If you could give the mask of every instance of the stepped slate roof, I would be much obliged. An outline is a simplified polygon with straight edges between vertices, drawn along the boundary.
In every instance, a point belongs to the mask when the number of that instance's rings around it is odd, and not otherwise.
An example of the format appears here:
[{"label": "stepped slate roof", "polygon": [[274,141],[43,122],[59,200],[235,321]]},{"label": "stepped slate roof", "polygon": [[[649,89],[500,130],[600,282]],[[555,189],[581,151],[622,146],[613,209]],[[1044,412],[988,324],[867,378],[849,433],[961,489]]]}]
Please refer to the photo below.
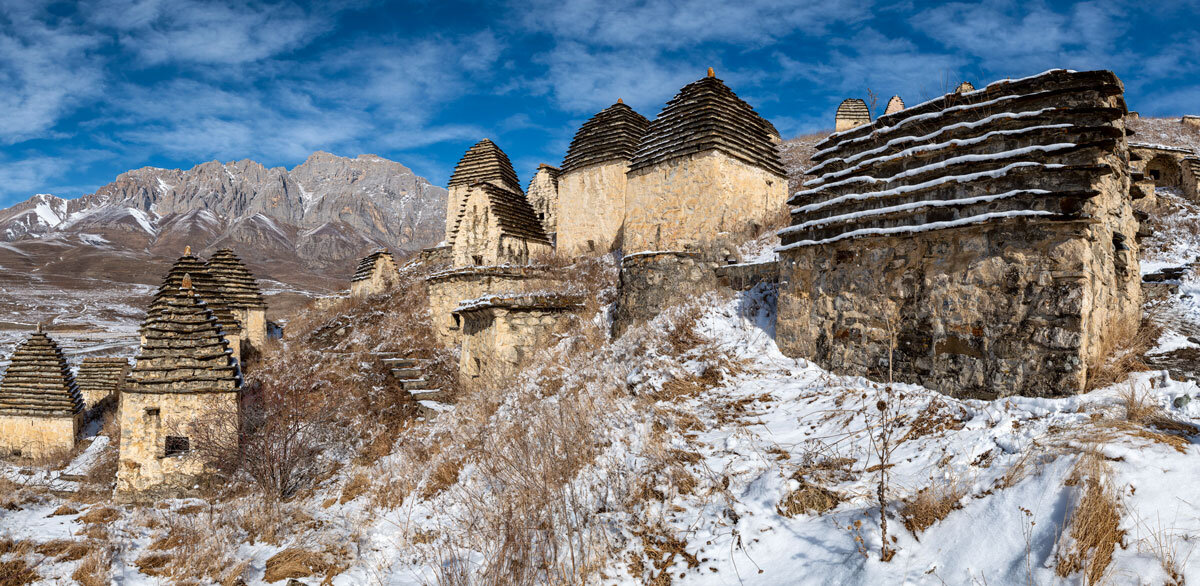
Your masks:
[{"label": "stepped slate roof", "polygon": [[84,359],[78,369],[75,379],[81,393],[89,396],[102,397],[116,392],[124,380],[129,368],[128,359],[115,357],[93,357]]},{"label": "stepped slate roof", "polygon": [[180,286],[164,297],[164,306],[158,313],[148,317],[143,327],[145,338],[125,391],[136,393],[193,393],[237,391],[241,384],[241,375],[215,315],[194,288],[190,275],[185,275]]},{"label": "stepped slate roof", "polygon": [[352,279],[353,282],[369,279],[374,273],[377,261],[381,258],[390,259],[394,265],[394,258],[392,254],[385,249],[380,249],[367,256],[360,260],[355,273]]},{"label": "stepped slate roof", "polygon": [[772,124],[757,114],[751,106],[736,96],[732,90],[710,72],[710,76],[687,85],[674,97],[650,124],[647,132],[631,160],[630,172],[675,158],[710,150],[716,150],[780,176],[786,176],[775,145],[779,134]]},{"label": "stepped slate roof", "polygon": [[[550,243],[542,225],[533,208],[523,194],[497,187],[489,183],[480,183],[472,186],[472,190],[481,189],[485,192],[489,200],[492,212],[504,234],[542,242]],[[461,222],[461,215],[458,221]]]},{"label": "stepped slate roof", "polygon": [[16,348],[9,365],[0,384],[0,415],[20,415],[50,417],[55,416],[72,416],[83,409],[83,401],[61,349],[39,326],[37,331]]},{"label": "stepped slate roof", "polygon": [[850,98],[842,101],[837,110],[835,116],[835,120],[846,120],[864,124],[872,122],[869,110],[864,100],[855,98]]},{"label": "stepped slate roof", "polygon": [[623,102],[619,102],[601,111],[583,124],[574,136],[563,162],[562,171],[567,172],[595,164],[616,160],[630,160],[651,123]]},{"label": "stepped slate roof", "polygon": [[555,187],[557,188],[559,178],[563,171],[558,167],[546,164],[539,164],[538,170],[530,180],[530,186],[532,187],[533,183],[537,178],[538,174],[544,171],[547,173]]},{"label": "stepped slate roof", "polygon": [[231,310],[229,302],[221,292],[221,284],[209,273],[205,263],[191,253],[189,246],[183,255],[174,263],[154,297],[147,313],[146,323],[150,323],[150,318],[164,309],[168,300],[174,296],[182,284],[184,275],[190,275],[194,288],[217,318],[222,330],[228,335],[240,334],[241,327]]},{"label": "stepped slate roof", "polygon": [[217,281],[219,291],[231,307],[243,309],[266,309],[265,301],[255,279],[240,258],[231,249],[220,249],[214,253],[206,263],[206,268],[209,275]]},{"label": "stepped slate roof", "polygon": [[497,181],[509,185],[516,191],[520,191],[520,183],[510,161],[505,153],[494,143],[489,139],[485,138],[470,148],[459,161],[447,185],[451,187],[458,185],[471,185],[478,182]]}]

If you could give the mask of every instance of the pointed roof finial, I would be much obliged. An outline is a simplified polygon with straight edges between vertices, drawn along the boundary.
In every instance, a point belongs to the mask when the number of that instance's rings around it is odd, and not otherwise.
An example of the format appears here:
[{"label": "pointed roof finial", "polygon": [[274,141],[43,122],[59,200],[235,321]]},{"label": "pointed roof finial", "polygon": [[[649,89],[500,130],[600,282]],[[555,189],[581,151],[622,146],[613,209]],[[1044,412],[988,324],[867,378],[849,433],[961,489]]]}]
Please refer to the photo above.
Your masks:
[{"label": "pointed roof finial", "polygon": [[184,256],[191,255],[191,249],[190,245],[185,246],[185,249]]},{"label": "pointed roof finial", "polygon": [[190,290],[193,288],[192,279],[189,272],[183,276],[181,284],[181,290]]},{"label": "pointed roof finial", "polygon": [[624,103],[622,98],[618,98],[617,102],[618,104],[622,104]]},{"label": "pointed roof finial", "polygon": [[711,78],[715,77],[714,67],[709,67],[707,70],[707,77]]},{"label": "pointed roof finial", "polygon": [[43,333],[43,326],[42,322],[38,321],[36,329],[36,333],[40,334]]}]

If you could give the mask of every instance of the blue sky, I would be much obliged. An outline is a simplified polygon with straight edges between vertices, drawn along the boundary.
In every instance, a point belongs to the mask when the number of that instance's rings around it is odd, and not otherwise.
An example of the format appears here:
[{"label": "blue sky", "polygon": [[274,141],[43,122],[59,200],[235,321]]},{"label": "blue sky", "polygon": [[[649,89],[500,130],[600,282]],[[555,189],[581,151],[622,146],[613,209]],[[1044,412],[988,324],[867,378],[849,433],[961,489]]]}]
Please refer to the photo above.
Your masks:
[{"label": "blue sky", "polygon": [[187,168],[206,160],[254,159],[270,166],[294,167],[316,149],[349,156],[370,152],[402,162],[443,186],[462,151],[484,136],[504,147],[525,182],[540,162],[558,164],[578,124],[620,97],[650,119],[681,86],[702,76],[709,66],[787,136],[831,128],[833,112],[842,98],[899,94],[910,104],[947,92],[962,78],[979,84],[1059,67],[1114,70],[1125,81],[1129,106],[1145,115],[1200,114],[1200,0],[928,3],[827,0],[790,4],[779,0],[526,0],[510,2],[334,2],[166,0],[95,0],[77,3],[0,0],[0,205],[9,205],[41,191],[69,197],[91,192],[125,170],[148,165]]}]

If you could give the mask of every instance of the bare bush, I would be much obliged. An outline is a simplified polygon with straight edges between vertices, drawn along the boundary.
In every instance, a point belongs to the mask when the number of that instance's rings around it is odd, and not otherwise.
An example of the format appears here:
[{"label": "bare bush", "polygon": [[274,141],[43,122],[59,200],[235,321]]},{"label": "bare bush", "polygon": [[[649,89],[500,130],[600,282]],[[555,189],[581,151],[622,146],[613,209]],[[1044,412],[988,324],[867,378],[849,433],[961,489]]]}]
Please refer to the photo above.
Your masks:
[{"label": "bare bush", "polygon": [[1114,490],[1109,484],[1109,471],[1101,456],[1093,450],[1081,455],[1069,483],[1075,485],[1081,494],[1065,525],[1057,544],[1056,573],[1063,578],[1082,571],[1085,582],[1090,585],[1102,583],[1116,547],[1123,544],[1125,533],[1120,527],[1121,510]]}]

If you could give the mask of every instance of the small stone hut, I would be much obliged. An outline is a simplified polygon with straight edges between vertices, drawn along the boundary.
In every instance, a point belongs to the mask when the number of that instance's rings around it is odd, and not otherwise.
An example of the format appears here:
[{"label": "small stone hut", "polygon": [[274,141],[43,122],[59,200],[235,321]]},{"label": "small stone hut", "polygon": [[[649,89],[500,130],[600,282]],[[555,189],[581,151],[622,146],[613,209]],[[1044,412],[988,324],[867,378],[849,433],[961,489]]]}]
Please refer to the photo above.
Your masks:
[{"label": "small stone hut", "polygon": [[1130,159],[1133,170],[1142,173],[1147,181],[1152,182],[1155,187],[1170,188],[1185,190],[1184,174],[1185,160],[1196,155],[1191,149],[1166,145],[1130,142]]},{"label": "small stone hut", "polygon": [[528,264],[533,257],[553,255],[553,247],[534,210],[522,192],[500,187],[488,182],[480,182],[471,186],[462,205],[459,220],[454,229],[451,242],[453,266],[484,266],[504,264]]},{"label": "small stone hut", "polygon": [[267,338],[266,313],[267,305],[253,275],[239,257],[230,249],[220,249],[213,253],[204,266],[208,273],[218,284],[218,292],[227,302],[229,308],[241,326],[241,337],[253,347],[260,350],[264,348]]},{"label": "small stone hut", "polygon": [[558,209],[559,179],[562,171],[557,167],[545,164],[541,164],[535,173],[526,192],[527,198],[535,213],[542,224],[543,230],[552,243],[556,241]]},{"label": "small stone hut", "polygon": [[85,409],[90,411],[100,406],[109,404],[117,400],[122,386],[130,369],[129,361],[125,358],[115,357],[90,357],[83,360],[77,370],[75,378],[84,403]]},{"label": "small stone hut", "polygon": [[843,100],[837,109],[835,116],[835,132],[842,132],[863,125],[871,123],[871,114],[864,100],[853,98]]},{"label": "small stone hut", "polygon": [[66,453],[73,449],[82,424],[84,404],[71,371],[59,346],[44,332],[39,324],[37,331],[17,347],[0,383],[0,453],[32,458],[41,458]]},{"label": "small stone hut", "polygon": [[448,183],[448,192],[445,241],[450,244],[453,240],[454,232],[465,207],[467,197],[474,184],[485,183],[523,195],[518,178],[507,155],[490,139],[484,138],[469,149],[459,161]]},{"label": "small stone hut", "polygon": [[1123,85],[1112,72],[1055,70],[1034,77],[993,83],[967,101],[955,92],[819,142],[805,189],[792,195],[792,225],[780,232],[780,287],[776,331],[780,349],[789,356],[806,357],[835,372],[912,382],[960,396],[1059,395],[1083,391],[1091,368],[1101,363],[1118,342],[1136,333],[1141,317],[1141,287],[1124,118]]},{"label": "small stone hut", "polygon": [[682,88],[650,125],[630,163],[627,182],[622,247],[626,253],[654,250],[684,250],[727,236],[737,238],[756,232],[784,209],[788,181],[777,150],[779,132],[710,71],[709,75]]},{"label": "small stone hut", "polygon": [[360,260],[357,267],[351,283],[351,297],[364,297],[385,292],[395,285],[399,277],[398,270],[393,255],[385,249],[380,249]]},{"label": "small stone hut", "polygon": [[583,124],[574,136],[563,162],[559,183],[559,233],[557,244],[559,254],[567,257],[606,252],[618,246],[625,217],[627,177],[631,158],[647,132],[650,122],[619,99],[615,104],[601,111]]},{"label": "small stone hut", "polygon": [[[143,330],[145,338],[121,397],[118,413],[121,430],[116,491],[118,497],[125,500],[187,495],[207,467],[206,453],[219,449],[236,449],[241,372],[217,317],[193,285],[190,275],[184,275],[179,288],[164,297],[163,308],[147,317]],[[197,445],[201,438],[213,445]],[[205,431],[197,435],[198,425]]]},{"label": "small stone hut", "polygon": [[460,382],[467,391],[491,384],[499,384],[517,375],[530,364],[536,353],[554,345],[555,335],[564,332],[575,312],[582,308],[582,298],[578,296],[518,294],[506,296],[491,296],[476,300],[465,300],[454,312],[460,317],[464,334],[460,357]]},{"label": "small stone hut", "polygon": [[954,93],[961,94],[975,91],[975,88],[971,82],[967,81],[963,81],[955,89]]},{"label": "small stone hut", "polygon": [[166,308],[168,303],[176,294],[182,284],[185,275],[190,275],[195,294],[200,296],[217,319],[219,326],[233,353],[234,358],[240,361],[241,351],[242,327],[228,301],[221,291],[221,284],[209,274],[207,266],[201,259],[193,255],[190,246],[185,249],[185,253],[172,266],[152,301],[143,326],[142,341],[144,346],[146,337],[144,329],[151,322],[151,318]]},{"label": "small stone hut", "polygon": [[1184,115],[1181,119],[1181,123],[1187,125],[1198,128],[1200,128],[1200,116],[1194,115]]},{"label": "small stone hut", "polygon": [[425,281],[429,294],[430,309],[435,335],[444,347],[453,347],[461,342],[463,333],[461,316],[454,312],[463,300],[476,299],[494,295],[509,295],[524,291],[549,291],[561,288],[563,276],[542,266],[472,266],[452,269],[432,274]]},{"label": "small stone hut", "polygon": [[884,115],[888,115],[905,109],[905,105],[901,97],[897,95],[890,98],[885,108]]}]

